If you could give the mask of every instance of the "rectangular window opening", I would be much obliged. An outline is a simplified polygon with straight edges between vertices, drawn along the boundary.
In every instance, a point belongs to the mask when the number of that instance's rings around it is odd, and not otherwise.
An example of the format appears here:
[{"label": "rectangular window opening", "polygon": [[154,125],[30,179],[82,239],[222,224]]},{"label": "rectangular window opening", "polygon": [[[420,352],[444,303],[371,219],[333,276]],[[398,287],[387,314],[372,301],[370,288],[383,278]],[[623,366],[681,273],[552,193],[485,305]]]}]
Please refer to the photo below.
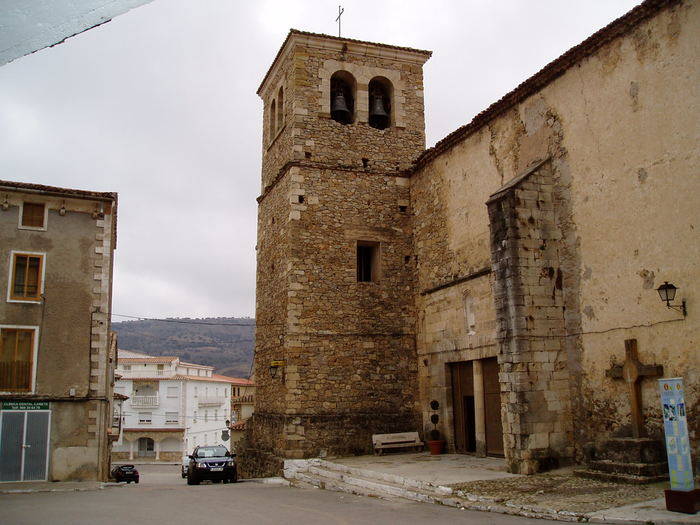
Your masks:
[{"label": "rectangular window opening", "polygon": [[148,412],[141,412],[143,413],[139,413],[139,424],[151,424],[152,422],[152,413]]},{"label": "rectangular window opening", "polygon": [[19,253],[13,254],[10,294],[10,300],[33,301],[39,300],[42,292],[43,255]]},{"label": "rectangular window opening", "polygon": [[34,330],[24,329],[2,328],[0,332],[0,391],[9,392],[30,392],[32,387],[33,350],[34,336]]},{"label": "rectangular window opening", "polygon": [[357,241],[357,282],[376,282],[379,278],[379,243],[370,241]]},{"label": "rectangular window opening", "polygon": [[22,208],[21,226],[28,228],[44,228],[45,224],[46,208],[44,203],[36,203],[24,202]]}]

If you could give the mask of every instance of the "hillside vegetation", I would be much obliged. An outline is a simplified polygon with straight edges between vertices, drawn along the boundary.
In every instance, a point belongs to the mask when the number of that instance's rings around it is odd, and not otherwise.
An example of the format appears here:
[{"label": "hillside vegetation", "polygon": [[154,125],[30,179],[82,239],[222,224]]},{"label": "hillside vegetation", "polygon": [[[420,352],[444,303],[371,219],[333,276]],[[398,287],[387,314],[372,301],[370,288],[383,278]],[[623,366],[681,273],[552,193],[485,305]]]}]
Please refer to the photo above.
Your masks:
[{"label": "hillside vegetation", "polygon": [[183,361],[214,366],[216,373],[236,377],[249,377],[253,355],[255,327],[255,320],[250,318],[205,318],[201,319],[179,318],[160,320],[137,320],[112,323],[112,329],[118,334],[118,348],[144,353],[153,356],[177,356]]}]

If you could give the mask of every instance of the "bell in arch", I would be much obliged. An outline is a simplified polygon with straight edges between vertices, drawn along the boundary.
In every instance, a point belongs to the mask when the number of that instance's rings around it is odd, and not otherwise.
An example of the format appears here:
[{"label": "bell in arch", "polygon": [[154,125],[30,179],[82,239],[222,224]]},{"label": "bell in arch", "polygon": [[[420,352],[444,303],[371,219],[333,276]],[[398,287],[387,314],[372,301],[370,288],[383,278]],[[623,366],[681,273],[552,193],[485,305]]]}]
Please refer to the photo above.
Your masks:
[{"label": "bell in arch", "polygon": [[335,91],[332,101],[331,108],[331,115],[332,119],[344,124],[351,122],[351,113],[346,102],[343,90],[339,89]]},{"label": "bell in arch", "polygon": [[378,91],[373,94],[369,117],[369,126],[379,129],[385,129],[389,123],[389,115],[385,109],[384,96],[381,92]]}]

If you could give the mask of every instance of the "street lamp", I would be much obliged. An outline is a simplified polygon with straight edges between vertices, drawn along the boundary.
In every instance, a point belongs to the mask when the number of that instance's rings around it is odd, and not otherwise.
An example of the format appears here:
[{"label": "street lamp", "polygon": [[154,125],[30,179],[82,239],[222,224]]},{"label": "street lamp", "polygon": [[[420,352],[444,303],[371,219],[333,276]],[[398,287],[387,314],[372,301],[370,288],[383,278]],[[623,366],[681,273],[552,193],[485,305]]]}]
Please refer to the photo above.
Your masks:
[{"label": "street lamp", "polygon": [[276,361],[271,361],[269,368],[269,373],[271,378],[274,380],[277,376],[281,368],[285,366],[285,362],[280,360],[274,360]]},{"label": "street lamp", "polygon": [[681,312],[683,316],[687,316],[686,301],[683,299],[680,305],[676,305],[670,304],[675,300],[676,292],[678,288],[671,283],[665,281],[657,290],[662,301],[665,302],[668,308]]}]

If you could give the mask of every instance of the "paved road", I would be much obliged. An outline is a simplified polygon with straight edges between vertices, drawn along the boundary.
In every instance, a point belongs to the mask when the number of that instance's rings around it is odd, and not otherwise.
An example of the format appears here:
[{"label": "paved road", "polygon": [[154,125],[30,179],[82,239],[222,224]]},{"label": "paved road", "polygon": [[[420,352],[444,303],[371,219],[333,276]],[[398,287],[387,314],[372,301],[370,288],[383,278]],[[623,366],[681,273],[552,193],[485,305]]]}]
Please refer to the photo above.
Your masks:
[{"label": "paved road", "polygon": [[199,525],[210,524],[242,525],[293,524],[313,525],[378,524],[457,524],[502,525],[549,524],[553,522],[448,508],[435,505],[406,502],[393,502],[315,489],[302,489],[268,485],[247,481],[227,485],[206,483],[198,486],[188,486],[180,476],[178,466],[138,466],[142,483],[108,488],[99,491],[0,495],[0,521],[3,525],[36,524],[64,525],[99,524]]}]

